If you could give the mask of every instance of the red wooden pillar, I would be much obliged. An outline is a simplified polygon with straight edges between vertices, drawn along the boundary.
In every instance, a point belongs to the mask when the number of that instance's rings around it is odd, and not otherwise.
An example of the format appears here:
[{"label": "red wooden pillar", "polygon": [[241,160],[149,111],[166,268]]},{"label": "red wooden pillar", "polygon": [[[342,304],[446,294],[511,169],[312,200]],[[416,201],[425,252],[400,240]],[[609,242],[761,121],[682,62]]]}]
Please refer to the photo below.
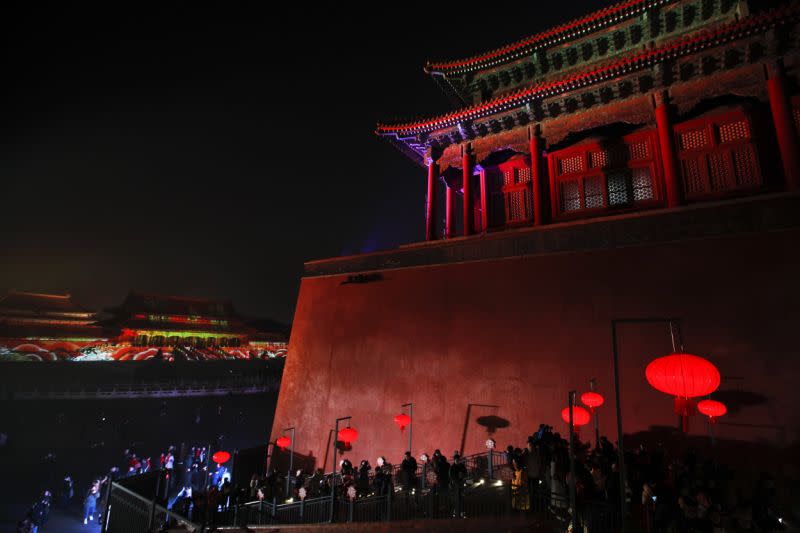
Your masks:
[{"label": "red wooden pillar", "polygon": [[453,188],[447,185],[446,190],[446,223],[445,234],[446,238],[450,238],[454,236],[455,224],[455,203],[454,205],[455,197],[455,192]]},{"label": "red wooden pillar", "polygon": [[431,161],[428,166],[427,200],[426,203],[426,241],[435,240],[436,236],[436,183],[438,179],[438,166],[435,162]]},{"label": "red wooden pillar", "polygon": [[655,92],[655,115],[662,161],[667,203],[668,208],[679,206],[682,202],[681,177],[678,162],[669,103],[666,91]]},{"label": "red wooden pillar", "polygon": [[533,223],[538,226],[544,223],[543,210],[543,197],[544,191],[541,160],[542,146],[542,141],[535,129],[531,129],[530,134],[531,179],[533,211]]},{"label": "red wooden pillar", "polygon": [[485,169],[480,169],[480,178],[481,210],[481,230],[484,232],[488,231],[488,213],[487,209],[488,199],[488,189],[487,178]]},{"label": "red wooden pillar", "polygon": [[463,152],[462,161],[462,174],[463,194],[464,198],[463,205],[463,221],[464,235],[470,235],[474,234],[474,211],[471,187],[471,180],[474,170],[472,156],[469,152],[468,147],[465,147]]},{"label": "red wooden pillar", "polygon": [[792,111],[786,85],[786,79],[780,64],[767,64],[767,85],[769,100],[786,182],[786,189],[791,190],[798,190],[800,186],[800,157],[797,132],[793,122]]}]

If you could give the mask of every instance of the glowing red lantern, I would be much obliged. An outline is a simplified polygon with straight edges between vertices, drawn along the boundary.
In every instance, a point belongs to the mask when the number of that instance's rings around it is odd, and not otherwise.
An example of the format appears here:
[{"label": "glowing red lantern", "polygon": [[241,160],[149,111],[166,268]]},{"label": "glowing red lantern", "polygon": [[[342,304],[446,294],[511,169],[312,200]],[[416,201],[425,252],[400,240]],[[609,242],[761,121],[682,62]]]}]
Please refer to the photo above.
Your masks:
[{"label": "glowing red lantern", "polygon": [[601,394],[594,392],[589,391],[582,394],[580,399],[583,404],[590,408],[591,412],[594,412],[595,408],[602,406],[604,403],[604,398]]},{"label": "glowing red lantern", "polygon": [[684,353],[674,353],[654,360],[646,367],[646,377],[651,386],[662,392],[675,396],[675,412],[681,416],[683,432],[688,431],[688,418],[694,407],[691,398],[708,395],[715,391],[720,385],[720,372],[710,361],[695,355]]},{"label": "glowing red lantern", "polygon": [[[577,428],[584,425],[589,424],[591,417],[587,410],[579,406],[573,406],[573,425]],[[569,423],[569,407],[562,409],[561,415],[564,422]]]},{"label": "glowing red lantern", "polygon": [[697,410],[708,417],[711,424],[716,423],[716,418],[725,415],[727,412],[727,407],[721,402],[713,400],[703,400],[697,403]]},{"label": "glowing red lantern", "polygon": [[339,431],[338,436],[339,441],[343,442],[346,446],[351,443],[356,441],[358,437],[358,433],[356,429],[350,427],[346,427]]},{"label": "glowing red lantern", "polygon": [[399,427],[402,432],[405,428],[405,427],[409,425],[411,421],[411,419],[409,415],[403,413],[398,415],[394,417],[394,421]]},{"label": "glowing red lantern", "polygon": [[225,451],[216,451],[212,456],[212,460],[219,465],[225,463],[229,460],[231,456],[229,452]]},{"label": "glowing red lantern", "polygon": [[283,436],[276,440],[276,444],[281,450],[285,450],[291,446],[291,440],[289,437]]},{"label": "glowing red lantern", "polygon": [[717,368],[710,361],[695,355],[684,353],[677,353],[660,357],[649,363],[646,369],[646,377],[651,386],[660,391],[681,398],[690,398],[708,395],[717,389],[720,383],[720,374]]}]

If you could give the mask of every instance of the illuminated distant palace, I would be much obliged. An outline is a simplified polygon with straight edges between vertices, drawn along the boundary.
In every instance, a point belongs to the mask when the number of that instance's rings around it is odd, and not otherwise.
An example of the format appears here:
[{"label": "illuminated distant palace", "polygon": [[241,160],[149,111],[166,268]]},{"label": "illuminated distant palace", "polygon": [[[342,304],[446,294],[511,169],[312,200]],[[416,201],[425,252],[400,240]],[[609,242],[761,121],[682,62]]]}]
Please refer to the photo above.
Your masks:
[{"label": "illuminated distant palace", "polygon": [[46,294],[11,290],[0,301],[0,360],[72,361],[135,360],[161,359],[178,360],[259,359],[286,356],[286,337],[284,332],[268,331],[247,324],[230,303],[204,299],[146,294],[132,292],[120,306],[110,309],[108,318],[101,317],[76,305],[69,294]]}]

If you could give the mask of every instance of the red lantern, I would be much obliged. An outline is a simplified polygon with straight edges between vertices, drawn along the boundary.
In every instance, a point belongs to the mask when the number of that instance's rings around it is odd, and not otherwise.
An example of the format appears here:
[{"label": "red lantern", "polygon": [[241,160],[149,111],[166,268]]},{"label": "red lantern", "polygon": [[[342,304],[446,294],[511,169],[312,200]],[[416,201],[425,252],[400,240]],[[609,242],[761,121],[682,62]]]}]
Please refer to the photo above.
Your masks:
[{"label": "red lantern", "polygon": [[[589,424],[591,417],[587,410],[579,406],[573,406],[573,425],[577,428],[584,425]],[[562,410],[561,415],[564,422],[569,423],[569,407],[567,407]]]},{"label": "red lantern", "polygon": [[399,427],[402,433],[405,427],[409,425],[411,421],[411,419],[409,415],[403,413],[398,415],[394,417],[394,421]]},{"label": "red lantern", "polygon": [[216,451],[212,456],[212,460],[219,465],[226,463],[231,457],[230,453],[226,451]]},{"label": "red lantern", "polygon": [[697,403],[697,410],[709,418],[709,422],[712,424],[716,423],[717,418],[726,414],[727,412],[727,407],[721,402],[713,400],[703,400]]},{"label": "red lantern", "polygon": [[350,427],[346,427],[339,431],[338,436],[339,441],[343,442],[346,446],[351,443],[356,441],[358,437],[358,433],[356,429]]},{"label": "red lantern", "polygon": [[690,398],[708,395],[717,389],[720,383],[720,374],[717,368],[710,361],[695,355],[684,353],[676,353],[655,359],[646,367],[646,377],[651,386],[660,391],[675,396],[683,398]]},{"label": "red lantern", "polygon": [[581,395],[581,402],[585,405],[590,408],[591,412],[594,412],[595,408],[602,406],[604,403],[604,398],[601,394],[594,392],[586,392]]},{"label": "red lantern", "polygon": [[662,392],[675,396],[675,411],[681,416],[682,428],[684,432],[688,431],[688,418],[694,409],[694,404],[691,398],[708,395],[717,389],[720,383],[720,372],[710,361],[695,355],[684,353],[674,353],[654,360],[646,367],[646,377],[651,386]]},{"label": "red lantern", "polygon": [[281,450],[285,450],[291,446],[291,440],[289,437],[283,436],[276,440],[276,444]]}]

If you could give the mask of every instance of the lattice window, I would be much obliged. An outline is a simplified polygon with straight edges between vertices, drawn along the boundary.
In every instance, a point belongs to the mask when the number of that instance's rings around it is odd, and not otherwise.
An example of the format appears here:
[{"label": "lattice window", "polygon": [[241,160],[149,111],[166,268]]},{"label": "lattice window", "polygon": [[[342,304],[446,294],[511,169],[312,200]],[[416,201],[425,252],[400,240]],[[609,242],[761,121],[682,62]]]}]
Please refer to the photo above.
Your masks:
[{"label": "lattice window", "polygon": [[715,196],[739,189],[759,187],[762,182],[761,173],[756,150],[753,144],[749,118],[741,111],[737,110],[701,118],[677,125],[675,130],[680,142],[679,157],[681,164],[684,192],[685,196],[690,199],[706,196]]},{"label": "lattice window", "polygon": [[531,203],[530,192],[526,189],[520,189],[505,194],[506,202],[506,212],[507,220],[511,222],[517,222],[527,220],[531,211]]},{"label": "lattice window", "polygon": [[602,168],[607,166],[609,162],[609,159],[607,151],[597,151],[591,152],[589,154],[590,168]]},{"label": "lattice window", "polygon": [[632,177],[631,181],[632,185],[633,197],[635,202],[649,200],[653,200],[655,197],[653,189],[653,179],[651,173],[651,169],[646,167],[632,169]]},{"label": "lattice window", "polygon": [[605,203],[603,187],[603,176],[592,176],[584,179],[584,209],[595,209],[604,207]]},{"label": "lattice window", "polygon": [[680,137],[681,141],[681,148],[684,150],[691,150],[703,148],[709,145],[708,139],[709,135],[707,130],[699,129],[681,133]]},{"label": "lattice window", "polygon": [[584,158],[582,154],[558,160],[559,162],[559,174],[569,174],[576,173],[580,172],[584,170]]},{"label": "lattice window", "polygon": [[741,148],[737,149],[732,152],[736,177],[736,184],[743,187],[750,186],[758,186],[760,183],[760,177],[754,146],[746,146]]},{"label": "lattice window", "polygon": [[682,165],[684,186],[684,190],[688,196],[704,192],[706,188],[705,186],[704,169],[700,167],[705,166],[705,157],[701,158],[688,158],[682,161]]},{"label": "lattice window", "polygon": [[579,210],[581,209],[580,186],[578,180],[570,180],[560,182],[560,208],[562,212],[567,212]]},{"label": "lattice window", "polygon": [[644,141],[631,143],[629,146],[629,156],[630,160],[645,160],[650,159],[650,144],[649,139],[645,139]]},{"label": "lattice window", "polygon": [[495,177],[489,185],[489,192],[493,198],[487,215],[491,220],[486,222],[493,226],[500,226],[511,223],[521,223],[533,219],[532,198],[532,173],[529,161],[519,155],[497,166],[497,170],[491,170],[488,174]]},{"label": "lattice window", "polygon": [[744,120],[733,122],[724,124],[719,127],[719,135],[720,143],[725,143],[743,139],[749,139],[750,137],[748,123]]},{"label": "lattice window", "polygon": [[608,186],[608,201],[610,206],[620,206],[630,203],[630,192],[628,189],[628,173],[624,170],[618,170],[609,173],[607,180]]},{"label": "lattice window", "polygon": [[715,192],[725,190],[731,188],[733,184],[728,182],[734,178],[734,171],[729,161],[729,154],[723,153],[712,153],[708,155],[711,190]]},{"label": "lattice window", "polygon": [[[656,201],[658,197],[655,181],[658,175],[654,149],[655,131],[646,131],[632,134],[617,140],[607,139],[600,143],[589,143],[550,154],[551,180],[558,193],[558,204],[553,206],[555,211],[565,214],[572,214],[578,211],[599,211],[604,209],[632,207],[641,202]],[[587,167],[578,172],[580,167]]]}]

